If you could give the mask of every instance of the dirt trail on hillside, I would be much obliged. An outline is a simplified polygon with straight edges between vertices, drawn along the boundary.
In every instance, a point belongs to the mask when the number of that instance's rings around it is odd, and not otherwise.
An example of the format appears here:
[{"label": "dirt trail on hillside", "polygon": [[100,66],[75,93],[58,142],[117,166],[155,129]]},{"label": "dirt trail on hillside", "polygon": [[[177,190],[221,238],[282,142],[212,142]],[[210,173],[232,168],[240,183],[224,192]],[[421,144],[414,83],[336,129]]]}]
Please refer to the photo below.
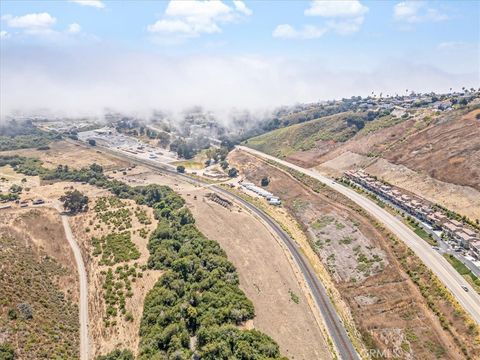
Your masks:
[{"label": "dirt trail on hillside", "polygon": [[[74,237],[70,225],[68,216],[62,214],[61,217],[66,237],[75,257],[76,266],[78,271],[80,289],[79,294],[79,307],[80,329],[80,360],[89,360],[89,351],[90,347],[88,327],[89,323],[88,310],[88,289],[87,274],[82,256],[81,250]],[[63,210],[59,203],[55,203],[54,208],[61,214]]]}]

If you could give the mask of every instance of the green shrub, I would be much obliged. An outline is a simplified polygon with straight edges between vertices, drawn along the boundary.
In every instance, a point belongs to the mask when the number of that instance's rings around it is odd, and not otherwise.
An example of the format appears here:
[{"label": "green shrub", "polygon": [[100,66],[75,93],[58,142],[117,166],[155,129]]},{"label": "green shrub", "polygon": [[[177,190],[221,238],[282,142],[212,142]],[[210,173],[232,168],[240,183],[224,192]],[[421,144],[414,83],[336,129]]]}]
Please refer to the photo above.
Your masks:
[{"label": "green shrub", "polygon": [[129,350],[118,350],[118,349],[109,353],[109,354],[96,357],[96,360],[134,360],[134,358],[133,353]]},{"label": "green shrub", "polygon": [[13,348],[10,344],[4,343],[5,344],[0,344],[0,359],[3,360],[14,360],[15,358],[15,352]]}]

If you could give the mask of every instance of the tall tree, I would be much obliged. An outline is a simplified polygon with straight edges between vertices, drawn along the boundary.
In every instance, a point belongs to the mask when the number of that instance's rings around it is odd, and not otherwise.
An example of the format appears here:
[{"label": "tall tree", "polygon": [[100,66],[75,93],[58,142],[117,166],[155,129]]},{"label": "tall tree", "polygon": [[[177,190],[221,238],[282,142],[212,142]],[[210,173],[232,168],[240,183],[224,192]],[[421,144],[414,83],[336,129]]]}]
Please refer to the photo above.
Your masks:
[{"label": "tall tree", "polygon": [[86,211],[88,208],[88,197],[84,195],[78,190],[72,191],[67,191],[60,199],[63,203],[64,208],[72,214],[76,214],[80,212]]}]

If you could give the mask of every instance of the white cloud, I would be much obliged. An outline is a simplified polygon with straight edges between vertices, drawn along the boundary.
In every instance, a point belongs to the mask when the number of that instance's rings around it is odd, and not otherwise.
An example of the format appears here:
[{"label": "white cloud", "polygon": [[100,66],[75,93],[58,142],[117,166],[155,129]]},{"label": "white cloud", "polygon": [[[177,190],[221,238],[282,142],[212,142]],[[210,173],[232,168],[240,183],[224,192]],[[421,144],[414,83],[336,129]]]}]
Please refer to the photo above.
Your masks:
[{"label": "white cloud", "polygon": [[364,21],[364,16],[360,16],[351,19],[343,20],[331,20],[327,22],[327,27],[337,33],[342,35],[346,35],[354,33],[359,31]]},{"label": "white cloud", "polygon": [[76,3],[80,5],[85,6],[93,7],[101,9],[101,8],[105,8],[105,4],[100,0],[70,0],[70,2]]},{"label": "white cloud", "polygon": [[9,37],[11,35],[6,31],[2,31],[4,30],[0,31],[0,39],[5,39]]},{"label": "white cloud", "polygon": [[310,25],[305,25],[302,29],[298,30],[292,26],[288,24],[283,24],[277,26],[273,32],[272,36],[276,38],[287,39],[314,39],[319,38],[325,34],[327,30],[326,28],[322,28]]},{"label": "white cloud", "polygon": [[462,42],[449,41],[447,42],[443,42],[439,44],[438,45],[438,49],[453,49],[457,48],[462,47],[466,44]]},{"label": "white cloud", "polygon": [[76,34],[80,32],[81,30],[81,26],[77,23],[73,23],[69,25],[67,29],[67,33],[72,34]]},{"label": "white cloud", "polygon": [[304,14],[308,16],[336,17],[358,17],[363,15],[368,12],[368,7],[364,6],[357,0],[338,0],[334,1],[328,0],[315,0],[311,2],[311,3],[309,8],[305,10]]},{"label": "white cloud", "polygon": [[[20,39],[26,36],[34,37],[40,42],[52,42],[58,44],[74,40],[72,35],[79,34],[82,30],[80,25],[77,23],[71,23],[62,31],[55,29],[54,25],[57,23],[57,19],[48,13],[44,12],[42,13],[33,13],[20,16],[15,16],[8,14],[1,17],[1,20],[5,23],[7,27],[14,29],[19,29],[19,31],[12,32],[2,31],[1,36],[3,38],[11,37],[14,39]],[[92,39],[92,36],[85,36],[84,39]]]},{"label": "white cloud", "polygon": [[288,39],[316,39],[331,31],[341,35],[348,35],[359,31],[364,22],[364,15],[370,10],[358,0],[315,0],[310,2],[310,7],[305,10],[304,15],[312,17],[321,17],[329,20],[320,26],[312,25],[304,25],[302,30],[297,30],[292,26],[288,24],[279,25],[272,33],[273,37]]},{"label": "white cloud", "polygon": [[[181,20],[175,20],[163,19],[159,20],[152,25],[148,26],[148,30],[151,32],[162,33],[180,33],[191,36],[195,35],[195,30],[193,25]],[[211,28],[209,32],[214,32],[218,29]]]},{"label": "white cloud", "polygon": [[166,35],[177,35],[184,38],[192,37],[196,37],[203,34],[221,33],[221,25],[233,22],[252,14],[251,10],[241,1],[234,1],[234,7],[230,7],[220,0],[205,1],[195,0],[186,0],[178,1],[172,0],[168,4],[163,18],[148,26],[146,30],[159,36]]},{"label": "white cloud", "polygon": [[234,0],[233,2],[236,9],[238,11],[242,13],[247,16],[253,15],[252,14],[252,10],[248,8],[244,2],[240,0]]},{"label": "white cloud", "polygon": [[6,21],[7,25],[12,28],[37,29],[44,28],[42,29],[48,28],[52,26],[56,23],[56,19],[49,14],[45,12],[43,13],[33,13],[15,17],[11,15],[6,15],[2,16],[2,20]]},{"label": "white cloud", "polygon": [[394,19],[401,22],[405,22],[411,24],[423,22],[437,22],[447,20],[448,16],[437,9],[428,7],[424,1],[405,1],[399,3],[394,6]]}]

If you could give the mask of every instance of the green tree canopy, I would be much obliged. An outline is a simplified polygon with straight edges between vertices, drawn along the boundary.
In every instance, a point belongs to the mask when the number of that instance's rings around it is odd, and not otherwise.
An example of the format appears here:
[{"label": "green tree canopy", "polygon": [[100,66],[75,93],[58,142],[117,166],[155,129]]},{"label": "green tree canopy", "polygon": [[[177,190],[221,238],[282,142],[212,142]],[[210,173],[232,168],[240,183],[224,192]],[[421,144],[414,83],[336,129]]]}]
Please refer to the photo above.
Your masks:
[{"label": "green tree canopy", "polygon": [[64,208],[72,214],[74,214],[88,210],[88,197],[84,195],[78,190],[72,191],[67,191],[60,199],[63,203]]}]

